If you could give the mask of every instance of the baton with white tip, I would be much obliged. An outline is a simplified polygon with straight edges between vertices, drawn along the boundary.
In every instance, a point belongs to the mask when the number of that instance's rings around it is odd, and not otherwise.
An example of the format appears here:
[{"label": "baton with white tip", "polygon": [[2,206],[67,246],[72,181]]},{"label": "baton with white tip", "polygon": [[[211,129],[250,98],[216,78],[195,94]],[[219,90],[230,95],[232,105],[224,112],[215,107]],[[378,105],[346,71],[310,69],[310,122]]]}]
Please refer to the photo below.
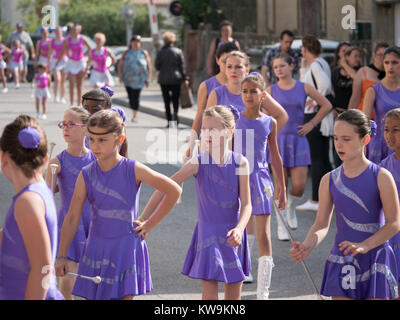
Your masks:
[{"label": "baton with white tip", "polygon": [[99,276],[92,277],[81,275],[71,272],[67,272],[67,274],[75,276],[79,278],[90,280],[94,282],[96,284],[100,284],[102,280],[103,279]]},{"label": "baton with white tip", "polygon": [[[264,191],[271,200],[280,220],[285,228],[292,242],[296,242],[295,241],[284,219],[280,210],[275,202],[273,198],[273,195],[271,187],[266,187]],[[311,276],[310,272],[304,261],[302,259],[301,263],[310,282],[319,300],[323,300],[323,299],[318,290],[312,277]]]},{"label": "baton with white tip", "polygon": [[50,164],[51,172],[51,190],[54,194],[55,190],[55,174],[57,170],[58,166],[57,164]]},{"label": "baton with white tip", "polygon": [[56,144],[53,142],[51,142],[50,145],[50,150],[49,157],[50,161],[52,159],[52,155],[54,150],[54,148]]}]

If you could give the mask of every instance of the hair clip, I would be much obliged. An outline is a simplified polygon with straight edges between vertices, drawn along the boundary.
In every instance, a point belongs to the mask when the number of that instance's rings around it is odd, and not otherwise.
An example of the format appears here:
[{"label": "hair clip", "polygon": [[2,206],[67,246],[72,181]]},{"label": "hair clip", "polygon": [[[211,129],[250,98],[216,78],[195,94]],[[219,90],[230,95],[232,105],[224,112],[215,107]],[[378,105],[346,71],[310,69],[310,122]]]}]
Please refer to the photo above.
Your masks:
[{"label": "hair clip", "polygon": [[375,121],[374,120],[370,120],[371,131],[370,136],[373,137],[376,135],[377,131],[377,125]]},{"label": "hair clip", "polygon": [[100,88],[102,89],[100,90],[104,90],[103,91],[108,93],[111,98],[114,94],[114,92],[110,87],[104,86]]},{"label": "hair clip", "polygon": [[125,121],[126,123],[126,115],[123,109],[119,107],[113,106],[112,105],[111,110],[112,110],[116,112],[122,117],[124,123]]},{"label": "hair clip", "polygon": [[24,149],[35,149],[39,146],[41,137],[39,131],[35,128],[28,126],[20,131],[18,135],[18,138],[19,142]]},{"label": "hair clip", "polygon": [[259,72],[252,72],[248,74],[250,75],[254,75],[259,77],[263,77],[262,76]]},{"label": "hair clip", "polygon": [[240,117],[240,113],[238,109],[232,105],[228,105],[227,107],[228,107],[234,116],[236,122]]}]

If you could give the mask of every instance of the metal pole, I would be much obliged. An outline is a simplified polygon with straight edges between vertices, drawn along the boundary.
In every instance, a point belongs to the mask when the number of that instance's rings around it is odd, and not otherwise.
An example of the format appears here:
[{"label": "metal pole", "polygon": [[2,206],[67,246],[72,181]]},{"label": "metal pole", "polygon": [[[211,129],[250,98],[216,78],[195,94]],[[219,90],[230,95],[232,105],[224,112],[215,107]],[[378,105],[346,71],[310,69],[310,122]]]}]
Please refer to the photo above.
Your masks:
[{"label": "metal pole", "polygon": [[59,9],[58,0],[51,0],[51,4],[54,8],[55,10],[55,26],[58,26],[59,24]]}]

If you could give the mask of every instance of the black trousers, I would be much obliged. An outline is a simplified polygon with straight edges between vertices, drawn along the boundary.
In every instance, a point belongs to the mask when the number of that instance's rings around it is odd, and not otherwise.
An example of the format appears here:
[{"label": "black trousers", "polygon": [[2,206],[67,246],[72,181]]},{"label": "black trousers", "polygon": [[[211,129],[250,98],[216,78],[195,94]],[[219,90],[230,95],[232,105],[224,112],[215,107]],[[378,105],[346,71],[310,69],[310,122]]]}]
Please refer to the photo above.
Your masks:
[{"label": "black trousers", "polygon": [[130,108],[137,111],[139,108],[140,104],[139,99],[140,101],[140,97],[141,89],[135,89],[125,86],[127,92],[130,106]]},{"label": "black trousers", "polygon": [[[311,169],[312,191],[312,201],[318,201],[318,192],[321,179],[324,175],[332,170],[329,158],[329,144],[330,138],[322,135],[320,131],[320,125],[317,125],[313,130],[308,133],[306,137],[309,143],[311,156]],[[311,114],[304,114],[304,123],[308,122],[314,117],[316,113]]]},{"label": "black trousers", "polygon": [[[166,116],[167,121],[171,121],[174,120],[179,122],[178,115],[179,104],[180,92],[181,85],[160,85],[161,87],[164,102],[165,106]],[[172,118],[170,107],[171,101],[173,106],[174,118]]]}]

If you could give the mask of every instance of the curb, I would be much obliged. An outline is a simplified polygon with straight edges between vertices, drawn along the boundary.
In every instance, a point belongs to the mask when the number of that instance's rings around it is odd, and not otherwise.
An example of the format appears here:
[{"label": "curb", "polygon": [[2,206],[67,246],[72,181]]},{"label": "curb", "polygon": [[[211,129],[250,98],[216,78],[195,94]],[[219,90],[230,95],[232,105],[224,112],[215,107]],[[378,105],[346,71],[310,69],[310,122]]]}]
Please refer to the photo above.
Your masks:
[{"label": "curb", "polygon": [[[166,120],[165,111],[163,110],[156,109],[153,107],[148,106],[140,104],[139,112],[141,112],[155,116],[162,118]],[[112,100],[113,104],[116,103],[114,104],[120,105],[124,107],[130,108],[128,99],[126,98],[113,98]],[[193,119],[190,117],[182,115],[179,115],[179,122],[188,126],[191,127],[193,123]]]}]

